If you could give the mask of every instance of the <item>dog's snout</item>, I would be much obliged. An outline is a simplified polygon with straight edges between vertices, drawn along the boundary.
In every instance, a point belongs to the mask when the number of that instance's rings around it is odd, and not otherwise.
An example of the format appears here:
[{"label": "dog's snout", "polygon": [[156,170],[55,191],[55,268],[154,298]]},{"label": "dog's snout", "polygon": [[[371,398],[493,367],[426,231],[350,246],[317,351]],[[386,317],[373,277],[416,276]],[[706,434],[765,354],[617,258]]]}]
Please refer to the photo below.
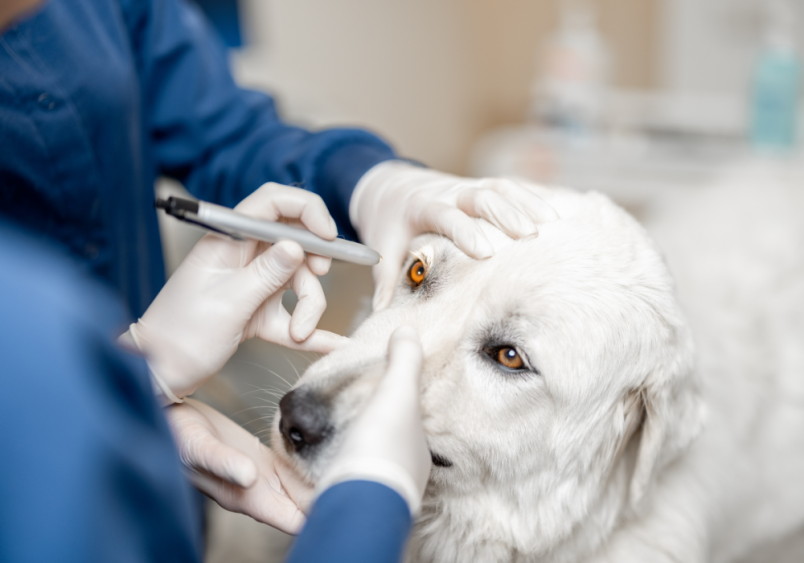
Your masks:
[{"label": "dog's snout", "polygon": [[331,432],[331,427],[329,423],[329,408],[326,402],[314,393],[297,390],[289,391],[281,400],[279,404],[281,418],[279,425],[281,433],[288,449],[300,454],[308,452],[315,446],[323,442]]}]

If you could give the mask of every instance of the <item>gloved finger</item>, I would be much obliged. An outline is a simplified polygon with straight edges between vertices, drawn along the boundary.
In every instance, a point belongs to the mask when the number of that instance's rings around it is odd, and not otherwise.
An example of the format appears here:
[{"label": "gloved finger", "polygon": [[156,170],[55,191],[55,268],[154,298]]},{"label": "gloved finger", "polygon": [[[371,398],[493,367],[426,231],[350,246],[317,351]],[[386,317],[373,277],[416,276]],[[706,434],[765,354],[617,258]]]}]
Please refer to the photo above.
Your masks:
[{"label": "gloved finger", "polygon": [[[332,260],[330,257],[322,256],[316,254],[306,253],[306,258],[308,266],[313,273],[318,276],[325,276],[329,271],[331,266]],[[274,243],[258,242],[255,250],[252,255],[255,256],[261,254],[270,248]],[[253,257],[252,257],[247,261],[250,262]]]},{"label": "gloved finger", "polygon": [[250,300],[254,299],[255,307],[285,287],[304,262],[304,251],[297,243],[290,241],[280,241],[272,246],[266,251],[254,258],[250,264],[238,273],[238,283],[241,298]]},{"label": "gloved finger", "polygon": [[266,301],[258,310],[247,327],[247,338],[257,336],[266,341],[275,343],[296,350],[326,354],[340,347],[348,342],[348,338],[331,332],[317,329],[306,339],[301,342],[297,342],[290,336],[290,326],[291,316],[282,304],[282,295],[277,293]]},{"label": "gloved finger", "polygon": [[515,239],[538,233],[538,229],[530,217],[518,209],[497,192],[491,189],[475,188],[461,190],[458,196],[457,201],[458,208],[470,216],[485,219],[511,237]]},{"label": "gloved finger", "polygon": [[[394,331],[389,341],[388,348],[388,361],[385,373],[370,401],[360,417],[372,418],[375,412],[381,418],[392,420],[400,419],[393,413],[403,414],[411,411],[411,404],[417,412],[419,408],[419,389],[423,358],[423,353],[420,340],[415,330],[409,326],[401,326]],[[373,427],[367,430],[373,432],[377,430]]]},{"label": "gloved finger", "polygon": [[284,346],[295,350],[311,352],[323,354],[327,354],[341,347],[350,341],[347,337],[326,330],[316,329],[307,339],[302,342],[297,342],[291,338],[289,338],[281,343]]},{"label": "gloved finger", "polygon": [[538,186],[533,186],[534,189],[528,189],[527,186],[516,181],[504,178],[488,178],[481,181],[481,187],[492,189],[507,199],[532,218],[536,223],[543,223],[553,221],[560,218],[557,212],[550,204],[537,194],[535,190]]},{"label": "gloved finger", "polygon": [[493,255],[493,247],[478,223],[456,207],[445,203],[430,202],[426,209],[419,213],[420,220],[419,225],[423,232],[434,232],[446,236],[452,240],[461,251],[475,259],[485,259]]},{"label": "gloved finger", "polygon": [[307,253],[307,263],[310,270],[317,276],[325,276],[329,271],[331,266],[332,260],[331,258]]},{"label": "gloved finger", "polygon": [[269,182],[262,186],[236,206],[234,210],[256,217],[276,221],[282,218],[300,220],[304,227],[320,237],[331,240],[337,236],[337,227],[321,197],[316,194],[302,189]]},{"label": "gloved finger", "polygon": [[252,434],[217,410],[204,403],[188,397],[183,404],[189,406],[200,412],[214,429],[216,436],[222,441],[248,456],[253,460],[259,460],[266,448],[260,441],[258,437]]},{"label": "gloved finger", "polygon": [[404,262],[408,254],[408,247],[411,241],[406,237],[394,237],[379,244],[377,250],[382,254],[382,259],[372,270],[375,288],[373,299],[373,308],[374,312],[384,309],[390,304],[397,281]]},{"label": "gloved finger", "polygon": [[431,457],[422,426],[420,403],[420,386],[422,362],[422,350],[417,334],[409,327],[400,327],[390,338],[388,350],[388,362],[385,374],[363,410],[352,423],[336,456],[329,468],[319,481],[318,486],[324,488],[343,478],[358,467],[364,478],[384,482],[399,492],[407,502],[413,514],[418,512],[431,468]]},{"label": "gloved finger", "polygon": [[[307,253],[307,262],[312,272],[319,276],[327,275],[331,265],[331,258],[314,254]],[[281,222],[295,227],[304,228],[305,226],[298,220],[283,218],[281,218]],[[260,253],[270,246],[271,243],[260,243],[256,254]]]},{"label": "gloved finger", "polygon": [[314,489],[307,483],[301,479],[299,475],[283,461],[279,458],[275,458],[275,465],[276,473],[280,480],[283,488],[291,499],[303,512],[307,513],[311,507],[314,497]]},{"label": "gloved finger", "polygon": [[388,366],[382,385],[387,388],[392,388],[396,391],[403,390],[408,392],[401,399],[414,399],[418,402],[419,383],[421,378],[423,355],[421,342],[417,333],[412,327],[404,325],[395,330],[389,341],[388,352]]},{"label": "gloved finger", "polygon": [[190,252],[182,263],[192,267],[193,264],[202,270],[235,269],[244,267],[258,254],[257,250],[261,243],[253,240],[238,241],[212,232],[203,236]]},{"label": "gloved finger", "polygon": [[289,534],[296,534],[304,524],[305,518],[304,514],[295,503],[281,488],[277,489],[267,478],[263,477],[251,489],[242,489],[211,475],[201,474],[193,474],[190,479],[196,487],[227,510],[247,515],[260,522],[271,526]]},{"label": "gloved finger", "polygon": [[184,465],[194,471],[208,473],[241,488],[251,487],[257,479],[257,469],[253,460],[242,452],[223,443],[214,433],[208,422],[203,420],[203,416],[188,405],[177,405],[168,408],[167,413],[175,436],[181,459]]},{"label": "gloved finger", "polygon": [[308,338],[315,329],[327,305],[325,296],[319,280],[306,265],[302,264],[292,277],[291,286],[296,294],[298,301],[290,320],[290,336],[297,342],[302,342]]}]

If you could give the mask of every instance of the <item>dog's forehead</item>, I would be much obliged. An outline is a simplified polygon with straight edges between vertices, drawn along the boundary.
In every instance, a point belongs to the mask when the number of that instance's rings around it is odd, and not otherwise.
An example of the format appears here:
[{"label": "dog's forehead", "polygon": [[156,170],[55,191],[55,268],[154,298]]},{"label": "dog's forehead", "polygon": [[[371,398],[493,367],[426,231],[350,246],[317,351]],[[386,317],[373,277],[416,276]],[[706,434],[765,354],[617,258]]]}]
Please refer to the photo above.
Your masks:
[{"label": "dog's forehead", "polygon": [[[482,219],[474,220],[494,249],[494,255],[489,260],[473,261],[472,265],[479,269],[491,264],[493,268],[511,270],[540,266],[570,266],[577,272],[612,269],[623,270],[626,263],[639,260],[647,255],[657,255],[656,250],[644,230],[632,217],[606,197],[594,192],[582,193],[562,189],[542,190],[539,194],[558,212],[559,219],[537,224],[538,233],[519,239],[513,239],[492,224]],[[428,245],[449,258],[458,255],[468,258],[449,239],[428,233],[413,240],[411,251]]]},{"label": "dog's forehead", "polygon": [[633,243],[636,237],[628,225],[605,226],[580,220],[565,221],[561,220],[539,226],[538,233],[515,240],[483,220],[476,220],[492,246],[494,253],[489,259],[477,260],[466,255],[451,241],[445,237],[429,234],[418,237],[411,243],[411,251],[417,255],[431,256],[435,269],[461,275],[461,282],[478,288],[492,283],[498,289],[511,284],[523,289],[531,285],[543,285],[549,279],[557,283],[567,283],[571,286],[591,278],[621,276],[630,263],[637,261],[642,252],[635,252]]},{"label": "dog's forehead", "polygon": [[444,283],[440,286],[460,288],[459,297],[445,297],[460,300],[459,308],[469,303],[500,315],[521,312],[525,318],[547,320],[560,317],[565,319],[569,310],[582,317],[603,316],[641,307],[641,296],[647,291],[662,293],[672,292],[672,282],[661,258],[642,227],[626,213],[606,198],[597,194],[581,194],[558,191],[553,202],[560,215],[558,220],[540,224],[538,234],[515,240],[482,219],[476,221],[494,247],[494,256],[484,260],[474,260],[459,250],[451,240],[432,234],[416,238],[411,246],[414,250],[428,247],[433,258],[433,271]]}]

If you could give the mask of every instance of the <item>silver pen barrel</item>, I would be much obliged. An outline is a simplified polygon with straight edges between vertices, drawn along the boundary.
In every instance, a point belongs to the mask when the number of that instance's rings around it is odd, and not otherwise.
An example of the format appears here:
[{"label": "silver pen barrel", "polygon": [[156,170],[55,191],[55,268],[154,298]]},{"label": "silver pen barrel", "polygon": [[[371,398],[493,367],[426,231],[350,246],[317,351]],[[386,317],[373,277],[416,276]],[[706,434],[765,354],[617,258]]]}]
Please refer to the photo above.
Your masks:
[{"label": "silver pen barrel", "polygon": [[291,240],[297,243],[307,252],[357,264],[371,266],[379,263],[382,258],[378,252],[359,243],[338,239],[328,241],[304,229],[272,221],[256,219],[239,213],[228,208],[206,202],[199,202],[197,215],[201,223],[207,224],[218,229],[243,237],[273,243],[283,240]]}]

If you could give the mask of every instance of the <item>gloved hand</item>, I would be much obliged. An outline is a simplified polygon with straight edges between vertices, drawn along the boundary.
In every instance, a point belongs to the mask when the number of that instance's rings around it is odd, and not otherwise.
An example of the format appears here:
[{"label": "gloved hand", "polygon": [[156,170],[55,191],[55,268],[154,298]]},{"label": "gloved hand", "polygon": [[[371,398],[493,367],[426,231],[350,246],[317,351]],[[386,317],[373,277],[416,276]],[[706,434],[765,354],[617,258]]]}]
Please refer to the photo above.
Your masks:
[{"label": "gloved hand", "polygon": [[[233,354],[240,343],[255,336],[293,349],[327,353],[345,341],[344,337],[315,328],[326,306],[323,290],[314,272],[325,274],[331,261],[327,258],[311,256],[306,260],[301,246],[288,240],[272,245],[249,240],[241,242],[208,234],[198,242],[144,314],[120,340],[135,344],[146,356],[155,380],[170,403],[191,393],[207,379],[216,373]],[[303,190],[269,183],[258,189],[235,208],[240,213],[271,220],[299,220],[302,225],[323,238],[334,239],[337,233],[336,226],[319,196]],[[295,292],[299,300],[292,316],[281,306],[282,293],[290,286]]]},{"label": "gloved hand", "polygon": [[291,534],[297,533],[305,521],[304,512],[311,501],[312,489],[253,435],[208,405],[188,398],[184,403],[171,406],[165,410],[176,440],[182,462],[189,470],[190,477],[195,486],[227,510],[248,515],[256,520]]},{"label": "gloved hand", "polygon": [[330,466],[316,485],[319,494],[333,485],[347,480],[369,480],[382,483],[398,492],[405,500],[414,516],[418,514],[431,468],[431,455],[425,439],[421,418],[419,390],[422,364],[422,350],[418,335],[412,327],[404,326],[396,330],[389,341],[388,362],[386,373],[365,408],[348,429],[344,441]]},{"label": "gloved hand", "polygon": [[388,161],[375,166],[363,176],[354,190],[350,204],[350,221],[358,233],[362,242],[380,253],[384,258],[373,270],[375,284],[374,309],[379,310],[389,305],[401,267],[413,238],[427,232],[440,233],[452,239],[463,252],[477,260],[492,256],[492,246],[480,227],[471,217],[483,218],[514,239],[539,233],[536,224],[559,218],[554,209],[524,185],[509,179],[486,178],[482,179],[463,178],[418,167],[399,161]]}]

